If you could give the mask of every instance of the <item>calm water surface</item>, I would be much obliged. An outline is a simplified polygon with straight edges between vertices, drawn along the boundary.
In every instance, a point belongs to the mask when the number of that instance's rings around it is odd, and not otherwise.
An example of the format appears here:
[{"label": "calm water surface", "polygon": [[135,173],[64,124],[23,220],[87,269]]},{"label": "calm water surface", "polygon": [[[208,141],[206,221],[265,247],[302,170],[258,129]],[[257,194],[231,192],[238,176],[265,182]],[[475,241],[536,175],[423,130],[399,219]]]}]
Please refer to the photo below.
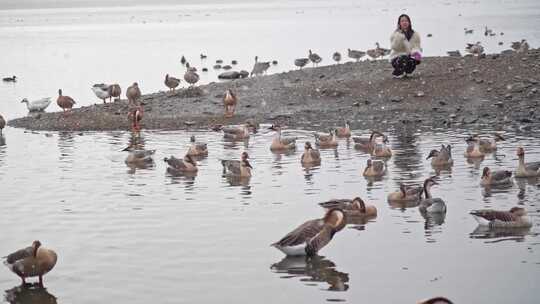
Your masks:
[{"label": "calm water surface", "polygon": [[[207,303],[221,301],[276,303],[290,302],[313,303],[338,300],[356,303],[360,299],[382,303],[411,303],[432,295],[447,295],[459,303],[536,303],[540,271],[539,205],[540,188],[538,180],[521,181],[509,189],[485,191],[478,184],[483,166],[513,170],[517,163],[515,149],[518,144],[526,146],[528,160],[540,160],[540,137],[506,132],[507,138],[495,155],[490,155],[480,163],[468,163],[463,156],[465,131],[422,132],[415,129],[392,132],[390,138],[395,154],[388,162],[389,172],[381,181],[369,181],[360,175],[368,156],[342,140],[337,150],[322,150],[322,166],[307,171],[300,166],[301,150],[287,155],[273,154],[268,150],[272,134],[262,131],[245,143],[224,143],[220,133],[144,131],[140,136],[147,149],[157,149],[154,166],[146,169],[131,169],[124,164],[125,152],[120,152],[132,139],[132,134],[124,132],[88,133],[27,133],[18,129],[9,129],[0,148],[0,198],[4,211],[0,213],[1,253],[6,254],[37,239],[58,251],[58,265],[46,278],[47,291],[61,303],[149,303],[159,299],[160,303]],[[311,261],[287,258],[269,245],[303,221],[321,216],[324,212],[316,203],[332,198],[350,198],[358,195],[378,207],[379,216],[365,224],[353,223],[337,235],[332,243],[321,251],[322,256]],[[425,158],[430,150],[442,143],[453,143],[455,164],[451,171],[440,171],[440,184],[432,192],[447,201],[448,214],[436,223],[426,221],[416,208],[388,205],[386,195],[397,188],[399,182],[418,183],[436,173]],[[529,211],[534,222],[532,229],[524,231],[481,232],[468,211],[480,208],[506,209],[519,204]],[[185,153],[190,134],[209,143],[210,157],[199,161],[200,169],[195,177],[174,177],[167,174],[163,157]],[[220,159],[237,158],[242,151],[249,151],[254,169],[253,178],[241,183],[221,177]],[[31,298],[26,292],[13,297],[13,288],[19,284],[18,278],[5,269],[0,272],[0,289],[7,291],[5,297],[23,302]],[[309,131],[287,130],[299,137],[300,144],[312,137]]]}]

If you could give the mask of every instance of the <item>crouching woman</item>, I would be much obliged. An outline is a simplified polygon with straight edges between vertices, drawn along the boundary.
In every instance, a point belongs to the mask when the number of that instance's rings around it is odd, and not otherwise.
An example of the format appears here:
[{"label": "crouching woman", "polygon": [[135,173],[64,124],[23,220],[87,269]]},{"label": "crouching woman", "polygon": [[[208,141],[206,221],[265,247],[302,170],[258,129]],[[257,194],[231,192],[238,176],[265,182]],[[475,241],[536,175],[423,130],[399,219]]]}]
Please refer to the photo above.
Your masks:
[{"label": "crouching woman", "polygon": [[418,64],[420,64],[422,58],[421,51],[422,51],[421,44],[420,35],[412,29],[411,21],[409,15],[404,14],[398,17],[397,29],[394,32],[391,37],[391,49],[390,60],[394,69],[393,74],[394,77],[399,78],[412,74]]}]

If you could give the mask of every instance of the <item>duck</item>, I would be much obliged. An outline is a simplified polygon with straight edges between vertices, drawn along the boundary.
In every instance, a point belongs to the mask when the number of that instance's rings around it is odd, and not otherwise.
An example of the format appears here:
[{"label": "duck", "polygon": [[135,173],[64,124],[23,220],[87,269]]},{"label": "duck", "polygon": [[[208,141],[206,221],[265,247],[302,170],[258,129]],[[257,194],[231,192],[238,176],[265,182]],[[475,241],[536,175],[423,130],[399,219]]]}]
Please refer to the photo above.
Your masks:
[{"label": "duck", "polygon": [[518,161],[518,166],[516,170],[515,171],[515,178],[519,178],[540,177],[540,161],[535,162],[531,162],[525,163],[524,159],[525,157],[525,152],[523,147],[518,147],[517,151]]},{"label": "duck", "polygon": [[477,142],[481,151],[487,153],[495,151],[497,148],[497,142],[504,141],[505,141],[505,138],[501,135],[497,133],[495,133],[492,138],[482,138],[477,134],[471,136],[471,139]]},{"label": "duck", "polygon": [[332,240],[334,235],[346,226],[346,213],[340,209],[335,208],[327,211],[323,218],[310,220],[302,224],[279,240],[271,245],[279,250],[288,256],[314,256]]},{"label": "duck", "polygon": [[126,96],[128,100],[128,104],[132,105],[130,104],[136,105],[141,97],[141,92],[138,86],[138,84],[139,83],[135,82],[132,84],[133,85],[128,87],[126,92]]},{"label": "duck", "polygon": [[365,57],[366,53],[366,52],[358,50],[353,50],[349,48],[348,51],[348,57],[352,59],[355,59],[357,63],[364,55]]},{"label": "duck", "polygon": [[431,165],[435,167],[440,166],[451,166],[453,165],[453,161],[451,153],[451,146],[449,145],[445,146],[441,144],[441,148],[439,151],[434,149],[430,151],[430,153],[426,159],[427,160],[431,158]]},{"label": "duck", "polygon": [[407,187],[407,186],[401,183],[400,185],[400,189],[397,191],[390,193],[387,198],[389,202],[409,202],[420,201],[422,197],[423,192],[423,187],[421,186],[417,186],[413,187],[411,186]]},{"label": "duck", "polygon": [[258,56],[255,57],[255,62],[251,72],[250,75],[251,76],[255,75],[256,76],[264,74],[270,66],[270,62],[259,62],[258,60]]},{"label": "duck", "polygon": [[200,77],[199,76],[193,68],[188,68],[184,75],[184,80],[188,83],[189,83],[191,87],[198,82]]},{"label": "duck", "polygon": [[45,97],[47,98],[43,98],[36,100],[30,102],[27,98],[22,99],[20,103],[26,103],[27,108],[29,112],[41,112],[45,110],[50,104],[52,102],[52,98],[50,97]]},{"label": "duck", "polygon": [[478,142],[472,138],[468,138],[467,140],[466,138],[467,147],[464,153],[464,156],[468,158],[483,158],[485,155],[480,149]]},{"label": "duck", "polygon": [[15,76],[11,76],[13,77],[4,77],[3,80],[5,82],[16,82],[17,80],[16,81],[17,77]]},{"label": "duck", "polygon": [[120,99],[119,98],[121,95],[121,88],[119,84],[111,84],[108,89],[109,91],[109,100],[112,101],[112,97]]},{"label": "duck", "polygon": [[170,76],[168,75],[170,74],[166,74],[165,78],[164,83],[169,89],[169,90],[174,92],[176,87],[178,87],[181,81],[180,80],[180,79]]},{"label": "duck", "polygon": [[342,56],[341,57],[341,53],[338,52],[334,52],[332,57],[334,61],[338,64],[339,64],[339,61],[340,63]]},{"label": "duck", "polygon": [[492,228],[527,228],[532,226],[532,223],[528,217],[525,209],[520,207],[513,207],[507,211],[498,211],[490,209],[478,210],[474,210],[469,213],[473,216],[480,226],[486,226]]},{"label": "duck", "polygon": [[376,143],[376,138],[379,137],[386,137],[380,132],[376,131],[372,131],[370,137],[368,138],[358,137],[356,136],[352,137],[352,138],[355,143],[355,148],[358,149],[370,151],[373,149]]},{"label": "duck", "polygon": [[480,44],[482,43],[478,42],[474,44],[467,43],[467,45],[465,49],[468,53],[475,55],[479,55],[483,53],[484,51],[484,47]]},{"label": "duck", "polygon": [[247,124],[237,127],[221,127],[221,131],[222,130],[224,134],[224,138],[234,140],[244,140],[249,138],[250,136],[249,128]]},{"label": "duck", "polygon": [[319,203],[320,206],[328,210],[337,208],[341,210],[345,213],[347,217],[352,216],[362,216],[373,217],[377,216],[377,208],[373,205],[367,205],[360,197],[356,197],[352,199],[333,199],[325,202]]},{"label": "duck", "polygon": [[495,171],[491,171],[489,167],[484,167],[482,175],[480,184],[483,186],[494,186],[511,185],[512,183],[512,173],[511,171],[501,170]]},{"label": "duck", "polygon": [[432,176],[424,181],[423,190],[424,188],[424,199],[420,201],[419,209],[423,213],[445,213],[447,209],[444,201],[440,198],[433,198],[430,191],[432,186],[439,184],[435,180],[436,176]]},{"label": "duck", "polygon": [[16,251],[8,255],[5,260],[4,263],[10,270],[21,278],[23,286],[26,284],[26,278],[35,277],[39,277],[39,285],[43,287],[43,276],[52,270],[56,264],[57,260],[57,255],[55,251],[44,247],[39,240],[34,240],[31,246]]},{"label": "duck", "polygon": [[298,58],[294,60],[294,65],[298,67],[300,69],[301,69],[311,60],[308,58]]},{"label": "duck", "polygon": [[381,157],[388,158],[392,156],[392,151],[390,147],[386,144],[388,140],[386,136],[382,137],[384,138],[382,143],[376,143],[373,148],[371,152],[371,155],[377,157]]},{"label": "duck", "polygon": [[319,150],[313,149],[311,142],[307,141],[305,144],[304,148],[304,152],[301,157],[301,163],[304,165],[316,165],[321,163],[321,159]]},{"label": "duck", "polygon": [[283,137],[281,132],[282,130],[281,126],[276,125],[272,125],[269,129],[277,132],[276,133],[276,134],[272,140],[270,148],[271,151],[279,151],[292,150],[296,149],[296,142],[297,138],[295,137]]},{"label": "duck", "polygon": [[131,147],[127,147],[122,151],[128,151],[129,153],[125,161],[125,163],[129,165],[132,164],[145,164],[152,163],[153,161],[153,155],[155,154],[156,150],[148,150]]},{"label": "duck", "polygon": [[366,52],[367,55],[373,59],[378,59],[376,58],[381,57],[381,53],[375,48],[376,49],[368,49]]},{"label": "duck", "polygon": [[336,136],[339,137],[343,138],[347,138],[351,136],[350,122],[349,121],[345,121],[345,123],[344,127],[339,127],[335,129],[336,131]]},{"label": "duck", "polygon": [[444,297],[435,297],[433,298],[432,298],[418,302],[418,304],[453,304],[450,300]]},{"label": "duck", "polygon": [[98,98],[103,100],[104,103],[106,103],[106,99],[109,98],[110,98],[109,90],[109,86],[106,84],[100,83],[102,84],[94,84],[91,89]]},{"label": "duck", "polygon": [[313,64],[313,66],[318,66],[318,65],[322,60],[322,59],[317,53],[313,53],[311,49],[309,49],[308,53],[309,53],[308,57]]},{"label": "duck", "polygon": [[381,57],[383,57],[389,55],[390,55],[391,51],[390,49],[380,47],[379,41],[374,44],[376,45],[376,49],[379,53]]},{"label": "duck", "polygon": [[59,88],[58,93],[59,95],[57,99],[57,103],[60,108],[62,108],[63,112],[66,113],[66,110],[71,110],[72,108],[76,103],[70,96],[63,96],[62,94],[62,90],[60,89]]},{"label": "duck", "polygon": [[0,135],[1,137],[4,127],[5,129],[6,122],[3,116],[0,113]]},{"label": "duck", "polygon": [[383,176],[386,172],[386,163],[380,160],[376,160],[368,159],[366,165],[366,167],[363,172],[363,176],[368,177],[379,177]]},{"label": "duck", "polygon": [[128,118],[131,122],[131,126],[133,131],[139,131],[141,127],[140,122],[143,118],[144,113],[144,109],[142,106],[138,106],[134,108],[128,113]]},{"label": "duck", "polygon": [[208,150],[207,145],[206,143],[196,142],[196,138],[193,134],[190,138],[190,141],[191,145],[188,150],[187,155],[192,156],[204,156],[208,155]]},{"label": "duck", "polygon": [[165,157],[164,162],[168,164],[168,166],[167,171],[178,172],[197,172],[198,170],[196,161],[195,161],[191,155],[187,154],[186,154],[183,159],[180,159],[173,156],[168,157],[170,158]]},{"label": "duck", "polygon": [[529,45],[525,39],[523,39],[520,41],[511,43],[511,48],[515,50],[516,52],[520,53],[527,52],[529,48]]},{"label": "duck", "polygon": [[321,148],[335,148],[338,146],[338,142],[336,138],[336,134],[335,130],[329,130],[329,134],[324,134],[314,133],[316,147],[317,146]]},{"label": "duck", "polygon": [[223,103],[225,111],[225,117],[233,117],[238,100],[238,99],[236,95],[231,89],[227,89],[223,98]]},{"label": "duck", "polygon": [[223,174],[228,176],[243,177],[251,177],[253,168],[248,160],[249,156],[247,152],[243,152],[241,155],[241,160],[223,160],[221,161],[223,168]]}]

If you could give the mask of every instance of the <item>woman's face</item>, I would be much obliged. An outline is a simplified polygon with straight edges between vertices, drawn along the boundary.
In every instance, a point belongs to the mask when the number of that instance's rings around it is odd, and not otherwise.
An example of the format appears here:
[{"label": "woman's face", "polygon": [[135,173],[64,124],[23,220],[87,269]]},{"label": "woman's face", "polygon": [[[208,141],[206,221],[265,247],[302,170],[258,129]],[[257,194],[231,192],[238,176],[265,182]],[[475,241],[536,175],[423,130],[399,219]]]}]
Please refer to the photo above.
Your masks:
[{"label": "woman's face", "polygon": [[400,29],[403,30],[408,30],[410,25],[410,23],[407,17],[403,16],[400,19],[399,23],[400,25]]}]

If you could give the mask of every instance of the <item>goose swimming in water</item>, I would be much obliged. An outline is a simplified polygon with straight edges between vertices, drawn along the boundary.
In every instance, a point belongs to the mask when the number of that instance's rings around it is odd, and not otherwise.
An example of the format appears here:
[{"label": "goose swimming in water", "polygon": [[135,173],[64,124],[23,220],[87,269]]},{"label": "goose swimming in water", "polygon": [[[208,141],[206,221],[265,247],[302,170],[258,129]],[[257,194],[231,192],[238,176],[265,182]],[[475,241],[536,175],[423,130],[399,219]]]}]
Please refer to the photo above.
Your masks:
[{"label": "goose swimming in water", "polygon": [[469,139],[466,139],[467,147],[464,153],[464,156],[468,158],[482,158],[486,155],[480,150],[480,147],[477,141],[471,138],[467,138]]},{"label": "goose swimming in water", "polygon": [[314,133],[316,147],[317,146],[321,148],[336,148],[338,145],[338,143],[335,130],[329,130],[329,134],[326,134]]},{"label": "goose swimming in water", "polygon": [[193,134],[190,138],[190,141],[191,145],[187,153],[187,155],[194,156],[204,156],[208,155],[208,150],[207,145],[206,143],[196,142],[196,138]]},{"label": "goose swimming in water", "polygon": [[420,201],[422,197],[422,195],[424,191],[422,186],[409,187],[401,183],[400,185],[400,189],[397,191],[390,193],[387,198],[389,202],[411,202]]},{"label": "goose swimming in water", "polygon": [[368,177],[379,177],[383,176],[386,172],[386,163],[380,160],[376,160],[368,159],[366,165],[366,167],[363,172],[363,176]]},{"label": "goose swimming in water", "polygon": [[321,159],[319,150],[314,149],[309,141],[307,141],[304,148],[304,152],[301,157],[301,163],[304,165],[317,165],[321,163]]},{"label": "goose swimming in water", "polygon": [[15,76],[11,76],[13,77],[4,77],[3,80],[5,82],[16,82],[17,77]]},{"label": "goose swimming in water", "polygon": [[325,202],[319,203],[320,206],[328,210],[337,208],[343,210],[347,216],[365,216],[370,217],[377,216],[377,208],[373,205],[367,205],[360,197],[356,197],[352,199],[333,199]]},{"label": "goose swimming in water", "polygon": [[432,186],[439,184],[435,181],[436,175],[425,180],[423,188],[424,190],[424,199],[420,203],[419,208],[421,212],[426,213],[445,213],[447,209],[446,210],[446,205],[444,201],[440,198],[433,198],[430,191]]},{"label": "goose swimming in water", "polygon": [[532,223],[528,217],[525,209],[520,207],[514,207],[507,211],[498,211],[489,209],[481,210],[475,210],[470,212],[478,223],[479,225],[483,226],[487,226],[491,228],[524,228],[531,227]]},{"label": "goose swimming in water", "polygon": [[341,209],[331,209],[326,212],[324,217],[320,219],[314,219],[304,223],[286,235],[280,240],[270,245],[278,249],[288,256],[314,256],[324,247],[329,244],[335,234],[343,229],[346,225],[346,215]]},{"label": "goose swimming in water", "polygon": [[342,127],[340,127],[336,128],[336,133],[337,137],[342,137],[340,138],[349,137],[351,136],[350,122],[349,121],[345,121],[345,125]]},{"label": "goose swimming in water", "polygon": [[272,125],[269,129],[277,132],[276,133],[276,134],[272,140],[272,142],[270,148],[271,151],[281,151],[292,150],[296,149],[296,142],[297,138],[295,137],[284,137],[283,138],[281,129],[282,130],[281,126],[277,125]]},{"label": "goose swimming in water", "polygon": [[353,140],[355,144],[355,148],[367,151],[371,151],[374,147],[376,143],[376,139],[379,137],[385,138],[385,135],[380,132],[376,131],[372,131],[372,132],[369,138],[358,137],[356,136],[352,137]]},{"label": "goose swimming in water", "polygon": [[505,138],[501,135],[497,133],[495,133],[492,138],[487,138],[481,137],[477,134],[474,135],[470,137],[470,140],[476,141],[478,144],[481,151],[481,152],[485,153],[489,153],[494,151],[497,150],[497,143],[501,141],[505,141]]},{"label": "goose swimming in water", "polygon": [[191,155],[187,154],[183,159],[179,159],[173,156],[168,157],[164,158],[164,163],[165,161],[168,165],[167,171],[174,173],[191,172],[197,172],[198,170],[196,161],[195,161]]},{"label": "goose swimming in water", "polygon": [[517,151],[517,155],[519,159],[518,162],[518,167],[515,172],[515,177],[517,178],[540,177],[540,161],[532,162],[525,163],[525,152],[523,147],[518,147]]},{"label": "goose swimming in water", "polygon": [[224,137],[225,139],[236,140],[244,140],[249,138],[250,137],[249,126],[246,124],[243,125],[238,127],[223,127],[219,128],[223,131]]},{"label": "goose swimming in water", "polygon": [[482,175],[480,184],[483,186],[497,186],[510,185],[513,183],[511,178],[512,176],[512,172],[510,171],[503,170],[495,171],[491,171],[489,167],[484,167]]},{"label": "goose swimming in water", "polygon": [[126,164],[131,165],[142,165],[146,164],[154,162],[153,161],[153,155],[155,154],[156,150],[148,150],[140,149],[132,147],[128,147],[123,150],[124,151],[128,151],[129,153],[125,161]]},{"label": "goose swimming in water", "polygon": [[39,285],[43,287],[43,276],[53,269],[57,261],[57,254],[53,250],[43,247],[40,241],[36,240],[29,247],[19,250],[8,255],[5,260],[4,263],[10,270],[21,278],[22,284],[26,284],[26,278],[39,276]]},{"label": "goose swimming in water", "polygon": [[435,167],[440,166],[451,166],[453,165],[453,161],[451,153],[451,146],[449,145],[445,146],[441,144],[441,148],[439,151],[435,150],[431,150],[431,151],[426,160],[431,158],[431,165]]},{"label": "goose swimming in water", "polygon": [[41,112],[45,110],[50,104],[52,102],[52,98],[50,97],[45,97],[47,98],[43,98],[29,102],[27,98],[25,98],[20,102],[22,103],[26,103],[29,112]]},{"label": "goose swimming in water", "polygon": [[247,152],[243,152],[241,155],[241,160],[223,160],[221,161],[223,168],[223,174],[228,176],[243,177],[251,177],[253,168],[248,160],[249,156]]}]

